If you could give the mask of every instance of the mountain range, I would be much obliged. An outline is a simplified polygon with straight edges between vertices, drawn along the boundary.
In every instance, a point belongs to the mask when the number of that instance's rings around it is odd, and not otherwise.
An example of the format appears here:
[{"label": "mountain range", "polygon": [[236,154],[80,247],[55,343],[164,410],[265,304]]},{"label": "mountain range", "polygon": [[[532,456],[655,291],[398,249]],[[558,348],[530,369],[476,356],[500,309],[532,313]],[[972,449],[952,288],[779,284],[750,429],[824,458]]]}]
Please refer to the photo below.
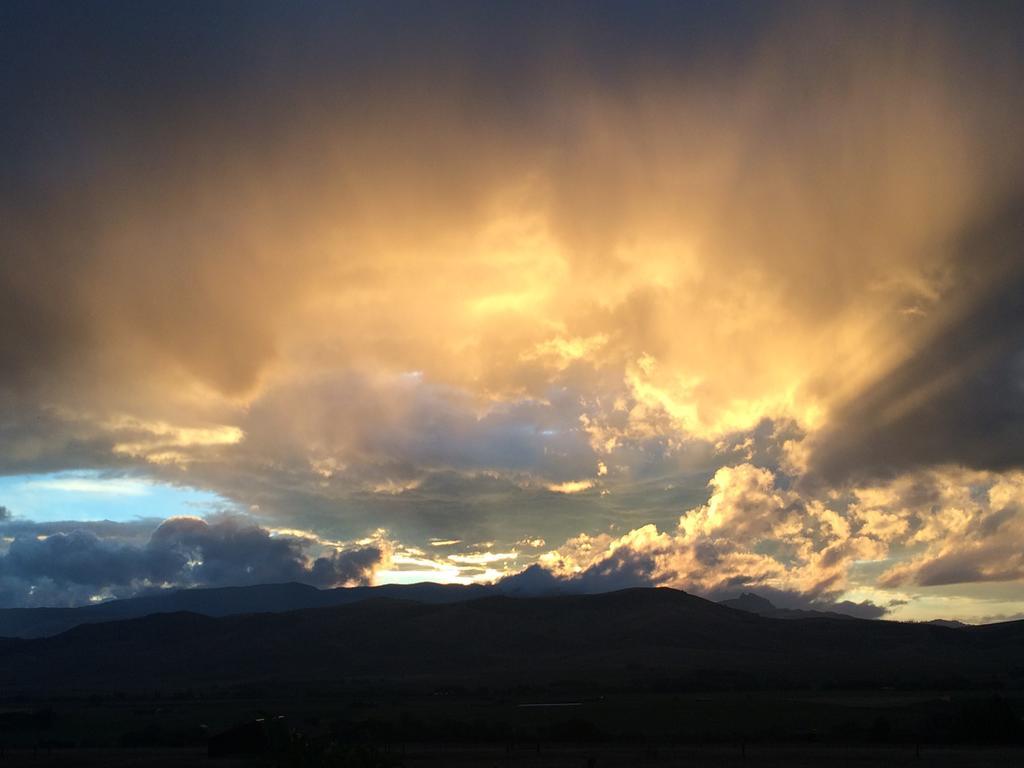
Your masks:
[{"label": "mountain range", "polygon": [[[55,635],[79,625],[136,618],[159,613],[188,612],[214,617],[253,613],[271,613],[346,605],[374,598],[389,598],[431,604],[444,604],[507,594],[502,584],[490,585],[461,585],[426,582],[406,585],[400,584],[324,589],[295,582],[232,587],[165,590],[141,596],[75,607],[0,608],[0,637],[19,638],[37,638]],[[835,611],[778,608],[766,598],[750,593],[744,593],[737,597],[720,601],[720,605],[770,618],[785,619],[825,618],[850,619],[854,617]],[[512,592],[510,596],[557,596],[552,594],[524,595]],[[942,626],[965,626],[957,622],[941,622]]]},{"label": "mountain range", "polygon": [[160,613],[187,612],[213,617],[252,613],[276,613],[311,608],[338,606],[373,598],[390,598],[427,603],[445,603],[477,598],[495,594],[494,587],[479,585],[446,585],[428,582],[409,585],[396,584],[327,589],[321,589],[305,584],[292,582],[288,583],[231,587],[167,590],[141,596],[75,607],[0,608],[0,637],[35,638],[55,635],[80,625],[137,618]]},{"label": "mountain range", "polygon": [[[241,591],[196,590],[174,596],[221,615],[176,610],[127,619],[82,624],[52,637],[0,641],[0,685],[7,693],[68,694],[112,690],[172,690],[244,685],[387,685],[409,687],[572,684],[580,687],[665,686],[727,688],[809,686],[925,686],[1020,685],[1024,679],[1024,621],[956,629],[933,625],[826,617],[783,620],[761,616],[667,588],[644,588],[595,595],[517,598],[421,585],[391,591],[421,596],[419,600],[380,596],[382,592],[321,591],[288,584]],[[277,612],[226,613],[259,596],[267,597],[266,605],[293,606],[297,599],[338,603]],[[122,601],[119,610],[139,610],[150,603]]]}]

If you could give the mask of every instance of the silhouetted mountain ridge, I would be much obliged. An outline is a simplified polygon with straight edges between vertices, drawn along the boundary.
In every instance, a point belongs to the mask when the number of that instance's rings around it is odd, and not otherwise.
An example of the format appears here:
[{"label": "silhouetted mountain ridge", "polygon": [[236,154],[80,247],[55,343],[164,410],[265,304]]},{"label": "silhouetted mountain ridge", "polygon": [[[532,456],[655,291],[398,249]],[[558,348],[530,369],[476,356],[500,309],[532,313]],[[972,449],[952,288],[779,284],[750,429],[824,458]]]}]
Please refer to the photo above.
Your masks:
[{"label": "silhouetted mountain ridge", "polygon": [[766,617],[784,619],[826,618],[846,620],[858,618],[838,611],[825,611],[809,609],[794,609],[777,607],[768,599],[753,593],[742,593],[739,597],[717,601],[721,605]]},{"label": "silhouetted mountain ridge", "polygon": [[408,585],[392,584],[373,587],[365,586],[322,590],[306,584],[289,583],[211,588],[177,589],[79,607],[53,607],[0,609],[0,637],[33,638],[51,636],[83,624],[137,618],[152,614],[185,611],[216,617],[259,612],[279,612],[342,605],[376,597],[387,597],[431,603],[472,599],[495,593],[494,588],[481,585],[446,585],[428,582]]},{"label": "silhouetted mountain ridge", "polygon": [[592,687],[677,684],[710,687],[865,684],[876,685],[939,685],[952,680],[1019,683],[1024,676],[1024,622],[957,629],[918,624],[843,619],[775,620],[736,610],[672,589],[641,589],[595,595],[542,598],[485,597],[480,599],[433,603],[381,598],[289,612],[210,617],[188,612],[162,613],[116,622],[84,624],[54,637],[0,642],[0,686],[10,693],[80,693],[124,689],[174,690],[259,683],[354,684],[359,682],[402,686],[471,685],[543,685],[572,679]]},{"label": "silhouetted mountain ridge", "polygon": [[[427,603],[448,603],[504,594],[516,596],[556,596],[564,593],[554,588],[550,592],[522,593],[515,591],[515,585],[458,585],[427,582],[406,585],[398,584],[320,589],[306,584],[292,582],[288,583],[210,588],[175,589],[79,607],[0,608],[0,637],[33,638],[51,636],[81,624],[137,618],[151,614],[186,611],[216,617],[262,612],[281,612],[344,605],[369,599],[383,597]],[[745,593],[737,598],[721,601],[721,605],[773,618],[852,618],[844,613],[776,608],[769,600],[751,593]]]}]

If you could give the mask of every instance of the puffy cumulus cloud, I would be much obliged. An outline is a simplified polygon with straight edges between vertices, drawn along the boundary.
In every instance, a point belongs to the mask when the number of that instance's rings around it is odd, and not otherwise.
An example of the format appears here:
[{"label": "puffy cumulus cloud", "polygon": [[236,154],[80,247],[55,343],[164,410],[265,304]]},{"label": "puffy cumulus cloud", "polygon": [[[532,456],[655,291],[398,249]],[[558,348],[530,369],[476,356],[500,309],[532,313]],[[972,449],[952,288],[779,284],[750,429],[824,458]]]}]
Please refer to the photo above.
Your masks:
[{"label": "puffy cumulus cloud", "polygon": [[806,501],[793,491],[778,487],[773,472],[747,464],[720,468],[710,482],[711,494],[707,503],[682,514],[674,531],[661,531],[649,524],[617,537],[608,534],[576,536],[559,549],[542,555],[539,562],[556,576],[573,581],[584,587],[603,583],[668,585],[707,594],[756,585],[827,599],[840,594],[847,585],[847,573],[853,561],[885,557],[884,543],[866,531],[853,529],[842,515],[818,501]]},{"label": "puffy cumulus cloud", "polygon": [[649,524],[617,536],[608,533],[576,536],[557,549],[543,554],[537,564],[506,580],[508,590],[524,592],[550,590],[596,591],[633,586],[666,585],[714,597],[735,595],[740,589],[751,588],[773,599],[779,607],[819,607],[867,616],[882,614],[879,602],[849,600],[842,596],[868,588],[880,603],[903,604],[907,601],[887,589],[1024,580],[1024,474],[977,472],[948,467],[905,475],[884,483],[829,492],[820,500],[781,485],[787,480],[764,468],[743,464],[719,469],[711,480],[709,501],[682,514],[675,529],[663,531]]},{"label": "puffy cumulus cloud", "polygon": [[151,589],[190,586],[218,586],[299,581],[320,586],[370,584],[376,571],[388,562],[386,547],[377,542],[366,542],[345,548],[318,546],[314,536],[276,535],[247,519],[237,516],[219,515],[206,520],[195,518],[171,518],[153,527],[153,520],[133,523],[34,523],[30,521],[5,522],[2,527],[7,549],[0,557],[0,593],[7,605],[74,604],[112,596],[126,596]]}]

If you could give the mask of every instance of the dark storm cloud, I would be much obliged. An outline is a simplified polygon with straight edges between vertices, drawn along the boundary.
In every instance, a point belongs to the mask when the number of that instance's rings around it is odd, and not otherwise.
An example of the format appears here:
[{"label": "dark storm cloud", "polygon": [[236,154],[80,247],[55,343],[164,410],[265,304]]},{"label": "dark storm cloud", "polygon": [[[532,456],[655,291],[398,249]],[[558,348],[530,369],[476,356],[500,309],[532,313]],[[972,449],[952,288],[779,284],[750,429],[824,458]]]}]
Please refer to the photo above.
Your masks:
[{"label": "dark storm cloud", "polygon": [[367,584],[382,560],[382,551],[379,547],[370,546],[352,550],[335,552],[315,559],[309,569],[308,575],[301,579],[317,586],[333,586],[350,583]]},{"label": "dark storm cloud", "polygon": [[[193,518],[171,518],[152,528],[153,523],[34,523],[27,521],[3,524],[2,532],[13,539],[0,559],[0,597],[9,605],[40,603],[37,588],[51,599],[63,589],[67,593],[60,603],[82,602],[94,594],[124,596],[162,586],[223,586],[296,581],[322,586],[369,583],[384,554],[377,545],[331,551],[315,557],[307,554],[312,541],[289,535],[273,535],[263,528],[237,516],[220,515],[207,521]],[[139,528],[149,528],[149,540],[139,541]]]},{"label": "dark storm cloud", "polygon": [[1019,530],[991,540],[972,541],[932,556],[924,556],[905,564],[896,566],[881,576],[879,582],[882,587],[899,587],[911,584],[923,587],[933,587],[959,584],[997,582],[1011,582],[1024,580],[1024,548],[1020,547]]},{"label": "dark storm cloud", "polygon": [[948,554],[925,563],[916,570],[914,582],[921,586],[936,586],[977,582],[1021,580],[1024,576],[1024,554],[1021,550],[1019,543],[1001,543]]},{"label": "dark storm cloud", "polygon": [[104,540],[89,531],[76,530],[66,533],[57,533],[42,539],[31,537],[19,537],[14,540],[0,562],[0,574],[30,581],[46,578],[59,584],[124,585],[139,580],[162,582],[179,575],[185,564],[185,557],[180,553],[164,547],[141,548]]},{"label": "dark storm cloud", "polygon": [[329,587],[351,581],[363,584],[368,583],[375,567],[381,562],[382,552],[377,546],[335,553],[315,559],[311,564],[304,551],[310,542],[288,535],[273,535],[264,528],[236,516],[222,516],[209,521],[192,518],[173,518],[162,523],[153,534],[147,549],[156,553],[167,551],[185,555],[197,564],[189,568],[189,577],[199,584],[216,585],[302,581]]},{"label": "dark storm cloud", "polygon": [[241,523],[235,518],[228,517],[211,524],[203,520],[191,518],[173,518],[161,524],[151,537],[147,550],[154,553],[170,552],[195,564],[190,569],[190,575],[199,583],[219,585],[248,583],[295,581],[306,573],[301,541],[287,537],[271,537],[267,531],[250,523]]},{"label": "dark storm cloud", "polygon": [[963,299],[947,321],[902,363],[837,411],[829,430],[811,440],[810,479],[820,478],[832,483],[871,476],[890,476],[922,466],[949,464],[992,470],[1024,467],[1024,204],[1017,204],[979,226],[958,243],[953,280],[962,285]]}]

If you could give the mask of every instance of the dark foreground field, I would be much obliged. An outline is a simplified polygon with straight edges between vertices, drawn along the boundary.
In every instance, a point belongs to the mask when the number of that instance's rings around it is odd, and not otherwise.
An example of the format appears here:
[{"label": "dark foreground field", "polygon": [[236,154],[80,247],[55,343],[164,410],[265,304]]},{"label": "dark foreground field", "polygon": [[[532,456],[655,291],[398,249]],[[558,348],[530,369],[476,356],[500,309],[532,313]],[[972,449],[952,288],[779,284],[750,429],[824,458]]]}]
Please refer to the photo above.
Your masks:
[{"label": "dark foreground field", "polygon": [[[704,692],[612,692],[588,698],[572,696],[569,690],[540,691],[339,692],[335,694],[290,692],[286,698],[118,697],[6,703],[0,714],[3,750],[0,765],[65,766],[254,766],[368,768],[431,766],[538,766],[590,768],[610,766],[808,766],[829,765],[898,766],[1014,766],[1024,764],[1024,696],[1003,692],[810,691]],[[211,749],[228,744],[223,757],[209,757]]]}]

